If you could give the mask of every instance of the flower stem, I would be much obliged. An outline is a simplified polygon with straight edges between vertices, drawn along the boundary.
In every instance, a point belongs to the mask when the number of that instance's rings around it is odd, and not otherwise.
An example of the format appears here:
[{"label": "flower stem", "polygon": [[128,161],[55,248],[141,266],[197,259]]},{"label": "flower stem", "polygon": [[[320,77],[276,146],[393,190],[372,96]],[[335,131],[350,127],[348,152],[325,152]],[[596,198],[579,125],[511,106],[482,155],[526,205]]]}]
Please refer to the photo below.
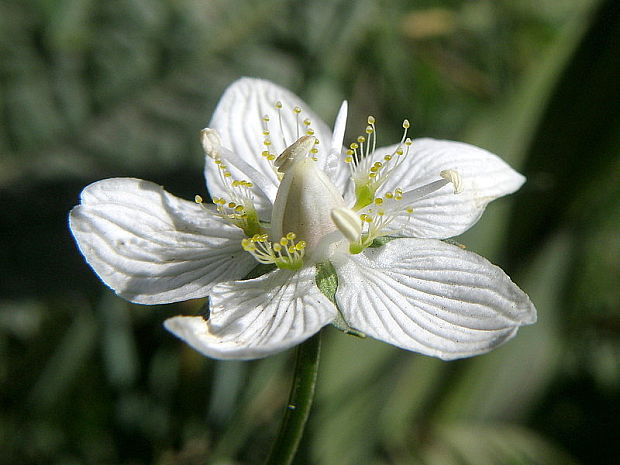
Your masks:
[{"label": "flower stem", "polygon": [[315,388],[318,370],[320,350],[320,332],[298,346],[294,377],[287,407],[278,435],[265,465],[290,465],[295,457],[309,414],[314,397]]}]

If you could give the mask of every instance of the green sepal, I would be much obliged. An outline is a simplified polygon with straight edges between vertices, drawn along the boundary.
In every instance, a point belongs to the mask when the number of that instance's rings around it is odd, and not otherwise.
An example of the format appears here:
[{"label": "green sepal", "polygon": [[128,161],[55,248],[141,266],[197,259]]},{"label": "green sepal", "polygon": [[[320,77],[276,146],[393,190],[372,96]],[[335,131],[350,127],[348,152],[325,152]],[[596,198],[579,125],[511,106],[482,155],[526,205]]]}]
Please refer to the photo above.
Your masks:
[{"label": "green sepal", "polygon": [[331,323],[335,328],[347,334],[362,338],[367,336],[363,333],[353,328],[347,324],[335,300],[335,296],[338,284],[338,278],[335,270],[331,262],[328,261],[315,265],[316,270],[315,279],[316,284],[319,289],[335,306],[337,310],[336,318]]},{"label": "green sepal", "polygon": [[377,248],[382,246],[393,240],[398,239],[399,239],[399,237],[387,236],[382,236],[375,238],[371,244],[367,247],[373,248]]},{"label": "green sepal", "polygon": [[452,245],[453,245],[462,249],[466,249],[467,247],[464,245],[454,240],[450,239],[443,239],[442,242]]},{"label": "green sepal", "polygon": [[257,278],[274,270],[277,268],[275,264],[264,264],[260,263],[255,267],[241,280],[245,280]]}]

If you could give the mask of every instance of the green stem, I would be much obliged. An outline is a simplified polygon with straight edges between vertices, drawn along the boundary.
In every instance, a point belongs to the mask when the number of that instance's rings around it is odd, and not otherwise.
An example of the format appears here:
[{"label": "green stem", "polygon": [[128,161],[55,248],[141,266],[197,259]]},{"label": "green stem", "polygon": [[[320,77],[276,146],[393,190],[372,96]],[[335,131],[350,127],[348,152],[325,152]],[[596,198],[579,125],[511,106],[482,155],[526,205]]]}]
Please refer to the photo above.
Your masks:
[{"label": "green stem", "polygon": [[294,377],[287,407],[278,436],[273,446],[265,465],[290,465],[295,457],[309,414],[313,400],[318,370],[320,350],[320,332],[298,346]]}]

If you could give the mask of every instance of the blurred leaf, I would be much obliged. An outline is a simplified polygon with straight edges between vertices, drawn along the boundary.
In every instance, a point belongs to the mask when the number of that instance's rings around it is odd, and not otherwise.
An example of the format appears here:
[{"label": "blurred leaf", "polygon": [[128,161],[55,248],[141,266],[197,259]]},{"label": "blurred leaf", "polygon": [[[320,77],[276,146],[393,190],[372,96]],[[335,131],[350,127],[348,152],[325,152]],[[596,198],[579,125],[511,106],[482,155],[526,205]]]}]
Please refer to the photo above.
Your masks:
[{"label": "blurred leaf", "polygon": [[[536,198],[519,197],[509,230],[512,250],[519,253],[512,256],[514,261],[521,263],[527,254],[534,250],[563,223],[567,221],[568,206],[577,201],[592,180],[609,170],[617,155],[617,146],[611,148],[610,141],[615,140],[620,126],[620,87],[617,80],[620,75],[620,56],[617,52],[620,47],[620,3],[614,0],[604,0],[596,10],[587,32],[559,80],[530,144],[529,154],[525,168],[532,180],[531,185],[538,189],[531,194]],[[530,205],[533,200],[537,206],[534,210]]]},{"label": "blurred leaf", "polygon": [[443,426],[437,429],[436,435],[424,449],[422,453],[424,465],[444,465],[448,464],[469,465],[573,465],[578,463],[565,453],[541,439],[538,435],[525,429],[507,425],[479,425],[469,423]]},{"label": "blurred leaf", "polygon": [[97,307],[98,317],[100,321],[100,325],[103,360],[109,383],[116,388],[126,388],[134,383],[138,374],[138,359],[136,351],[136,344],[132,332],[131,322],[128,312],[128,304],[112,294],[105,294]]},{"label": "blurred leaf", "polygon": [[77,380],[79,375],[79,370],[85,366],[87,360],[91,358],[96,342],[96,322],[91,309],[83,307],[76,315],[71,325],[67,330],[40,375],[30,394],[29,402],[36,409],[46,410],[53,406]]}]

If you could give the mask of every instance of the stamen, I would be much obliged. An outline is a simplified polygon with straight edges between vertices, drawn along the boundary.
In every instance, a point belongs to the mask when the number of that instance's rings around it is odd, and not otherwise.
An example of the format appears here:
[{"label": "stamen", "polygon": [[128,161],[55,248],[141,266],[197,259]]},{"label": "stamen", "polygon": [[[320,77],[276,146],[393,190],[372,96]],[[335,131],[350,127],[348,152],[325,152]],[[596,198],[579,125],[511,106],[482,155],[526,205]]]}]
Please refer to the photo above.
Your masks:
[{"label": "stamen", "polygon": [[[220,179],[222,184],[225,188],[228,199],[214,197],[213,200],[218,215],[243,230],[247,236],[253,235],[263,231],[258,218],[254,205],[254,198],[252,192],[253,185],[250,181],[233,179],[225,164],[220,160],[213,160],[217,167]],[[198,204],[202,204],[202,198],[196,195],[195,200]]]},{"label": "stamen", "polygon": [[242,248],[246,251],[252,254],[259,263],[268,264],[275,264],[278,268],[294,270],[300,268],[303,264],[303,258],[305,254],[306,243],[302,240],[295,242],[296,236],[294,233],[290,232],[278,241],[270,242],[267,234],[256,234],[248,238],[244,238],[241,242]]},{"label": "stamen", "polygon": [[385,182],[391,174],[403,161],[407,155],[412,144],[411,140],[406,136],[411,123],[405,119],[402,124],[404,131],[400,142],[392,153],[383,155],[381,161],[375,161],[376,141],[376,134],[375,119],[372,115],[367,118],[368,125],[365,130],[366,135],[358,137],[355,142],[350,145],[350,149],[345,152],[345,163],[349,164],[355,186],[356,202],[353,208],[359,210],[372,203],[376,192]]},{"label": "stamen", "polygon": [[456,170],[448,169],[449,170],[444,170],[440,172],[440,176],[445,179],[452,183],[454,187],[454,194],[462,193],[462,182],[461,178],[459,174]]},{"label": "stamen", "polygon": [[457,170],[445,170],[440,172],[440,179],[404,193],[401,188],[396,188],[392,191],[385,192],[382,197],[376,197],[367,205],[362,208],[359,217],[361,224],[360,230],[347,234],[347,227],[352,228],[352,224],[343,211],[332,212],[332,219],[338,228],[349,241],[349,251],[353,254],[359,253],[371,244],[377,238],[391,233],[398,235],[399,230],[389,227],[396,217],[401,217],[404,213],[409,219],[414,212],[411,204],[441,189],[450,183],[454,184],[454,193],[456,194],[462,191],[462,180]]},{"label": "stamen", "polygon": [[285,147],[288,146],[285,136],[283,125],[282,115],[281,113],[283,106],[281,101],[276,101],[275,105],[274,106],[277,112],[280,131],[280,133],[282,137],[282,141]]},{"label": "stamen", "polygon": [[[280,181],[282,181],[283,173],[275,163],[279,156],[275,151],[274,153],[272,135],[274,135],[269,126],[270,120],[269,114],[262,117],[262,128],[263,144],[264,148],[260,155],[269,162],[270,166]],[[315,132],[311,125],[312,124],[310,118],[301,119],[303,111],[301,107],[295,106],[290,110],[294,113],[296,122],[296,141],[305,136],[313,136]],[[282,114],[285,105],[280,101],[276,101],[273,106],[277,113],[279,130],[283,145],[288,148],[295,143],[287,141]],[[318,154],[318,149],[314,146],[310,152],[315,155]],[[315,146],[320,142],[315,137]],[[316,161],[316,157],[312,157]]]}]

